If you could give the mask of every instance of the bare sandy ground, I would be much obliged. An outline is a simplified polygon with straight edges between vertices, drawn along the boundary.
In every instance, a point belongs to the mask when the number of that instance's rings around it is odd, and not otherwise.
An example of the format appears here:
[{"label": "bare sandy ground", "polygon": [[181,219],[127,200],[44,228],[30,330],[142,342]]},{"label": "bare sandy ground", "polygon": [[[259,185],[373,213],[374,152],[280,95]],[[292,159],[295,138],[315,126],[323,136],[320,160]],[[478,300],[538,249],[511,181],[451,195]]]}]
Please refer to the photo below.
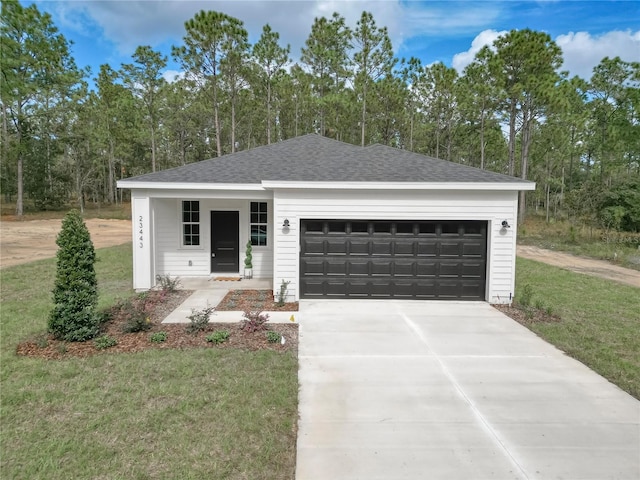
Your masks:
[{"label": "bare sandy ground", "polygon": [[[56,239],[61,227],[61,219],[51,219],[47,220],[17,221],[0,221],[0,268],[4,268],[46,258],[55,257],[57,250]],[[127,220],[86,219],[85,221],[96,249],[126,243],[132,240],[131,222]]]},{"label": "bare sandy ground", "polygon": [[517,248],[517,255],[521,257],[538,261],[551,265],[560,267],[575,272],[598,277],[610,280],[640,288],[640,271],[625,268],[613,265],[605,261],[598,260],[580,257],[566,253],[542,249],[534,246],[524,245],[519,245]]},{"label": "bare sandy ground", "polygon": [[[57,249],[55,241],[61,227],[61,220],[34,220],[30,221],[0,221],[0,268],[8,267],[55,256]],[[570,254],[543,249],[532,246],[521,245],[517,247],[517,256],[539,261],[580,273],[600,277],[640,288],[640,272],[616,266],[603,261],[574,256]],[[131,221],[124,220],[86,219],[85,222],[90,232],[95,248],[101,248],[131,242]]]}]

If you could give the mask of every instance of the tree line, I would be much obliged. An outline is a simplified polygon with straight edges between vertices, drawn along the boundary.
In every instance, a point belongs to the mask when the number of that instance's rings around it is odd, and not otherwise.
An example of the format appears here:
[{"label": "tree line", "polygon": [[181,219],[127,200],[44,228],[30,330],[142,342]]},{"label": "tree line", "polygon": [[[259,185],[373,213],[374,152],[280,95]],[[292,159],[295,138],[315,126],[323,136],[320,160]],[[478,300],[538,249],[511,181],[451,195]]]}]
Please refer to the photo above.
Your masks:
[{"label": "tree line", "polygon": [[168,82],[163,76],[169,58],[149,46],[138,46],[127,65],[101,65],[98,74],[76,67],[68,42],[47,15],[34,6],[24,7],[16,0],[2,2],[1,49],[2,139],[0,185],[5,201],[16,201],[16,214],[22,215],[27,200],[37,208],[55,208],[74,198],[77,202],[114,203],[123,200],[115,185],[118,179],[220,156],[308,133],[316,133],[357,145],[380,143],[538,182],[536,191],[520,198],[522,206],[543,208],[548,218],[566,214],[608,228],[640,231],[640,63],[604,57],[588,81],[561,71],[562,51],[546,32],[513,29],[479,51],[472,62],[460,72],[440,62],[424,66],[418,58],[396,59],[387,29],[377,24],[371,13],[364,11],[353,29],[340,14],[315,19],[297,62],[292,62],[290,45],[283,45],[278,34],[265,24],[258,40],[252,46],[242,21],[218,11],[201,11],[185,23],[184,41],[170,52],[184,73]]}]

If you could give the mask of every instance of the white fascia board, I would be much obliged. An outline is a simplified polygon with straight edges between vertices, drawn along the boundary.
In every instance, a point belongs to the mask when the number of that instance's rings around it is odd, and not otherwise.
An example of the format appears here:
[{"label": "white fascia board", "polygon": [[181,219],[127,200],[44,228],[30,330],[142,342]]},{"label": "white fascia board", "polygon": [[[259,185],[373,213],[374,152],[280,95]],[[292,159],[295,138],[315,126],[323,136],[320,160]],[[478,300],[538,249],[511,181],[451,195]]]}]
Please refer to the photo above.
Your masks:
[{"label": "white fascia board", "polygon": [[516,191],[524,190],[535,190],[535,183],[527,181],[510,183],[504,182],[309,182],[287,181],[263,181],[262,186],[266,189],[329,189],[352,190],[464,190]]},{"label": "white fascia board", "polygon": [[129,189],[160,190],[230,190],[253,191],[261,191],[265,188],[260,184],[253,183],[249,184],[215,183],[201,183],[155,182],[147,182],[120,180],[116,183],[118,188]]}]

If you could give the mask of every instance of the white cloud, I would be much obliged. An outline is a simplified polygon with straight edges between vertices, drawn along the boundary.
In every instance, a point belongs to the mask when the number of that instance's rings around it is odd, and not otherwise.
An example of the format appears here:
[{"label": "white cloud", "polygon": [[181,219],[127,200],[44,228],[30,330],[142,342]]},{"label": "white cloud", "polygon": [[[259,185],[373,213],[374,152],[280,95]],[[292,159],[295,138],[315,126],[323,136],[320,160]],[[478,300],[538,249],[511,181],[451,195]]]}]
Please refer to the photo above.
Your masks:
[{"label": "white cloud", "polygon": [[573,32],[563,35],[559,35],[556,39],[557,44],[562,48],[564,59],[562,69],[570,72],[570,76],[577,75],[585,79],[590,79],[594,67],[605,57],[613,58],[618,56],[625,61],[640,61],[640,30],[634,32],[630,30],[622,31],[617,30],[598,35],[592,35],[588,32]]},{"label": "white cloud", "polygon": [[172,83],[178,80],[185,78],[185,72],[183,71],[179,71],[170,69],[166,69],[162,74],[162,76],[166,82],[171,83]]},{"label": "white cloud", "polygon": [[468,64],[469,65],[473,61],[476,54],[486,45],[490,45],[499,37],[509,32],[506,31],[498,31],[490,29],[483,31],[474,38],[468,51],[455,54],[452,61],[452,65],[460,74]]}]

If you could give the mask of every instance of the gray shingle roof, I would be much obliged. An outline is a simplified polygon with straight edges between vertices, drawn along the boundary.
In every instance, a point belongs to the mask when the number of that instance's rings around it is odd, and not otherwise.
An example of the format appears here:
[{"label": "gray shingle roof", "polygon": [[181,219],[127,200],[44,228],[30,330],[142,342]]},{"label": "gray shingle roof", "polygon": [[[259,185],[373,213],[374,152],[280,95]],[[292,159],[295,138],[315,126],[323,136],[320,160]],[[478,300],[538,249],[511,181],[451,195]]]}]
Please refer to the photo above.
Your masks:
[{"label": "gray shingle roof", "polygon": [[120,184],[125,187],[127,182],[226,183],[250,184],[265,181],[339,182],[446,182],[519,183],[524,181],[513,177],[437,159],[408,151],[376,144],[364,148],[313,134],[308,134],[277,143],[179,167],[122,180]]}]

